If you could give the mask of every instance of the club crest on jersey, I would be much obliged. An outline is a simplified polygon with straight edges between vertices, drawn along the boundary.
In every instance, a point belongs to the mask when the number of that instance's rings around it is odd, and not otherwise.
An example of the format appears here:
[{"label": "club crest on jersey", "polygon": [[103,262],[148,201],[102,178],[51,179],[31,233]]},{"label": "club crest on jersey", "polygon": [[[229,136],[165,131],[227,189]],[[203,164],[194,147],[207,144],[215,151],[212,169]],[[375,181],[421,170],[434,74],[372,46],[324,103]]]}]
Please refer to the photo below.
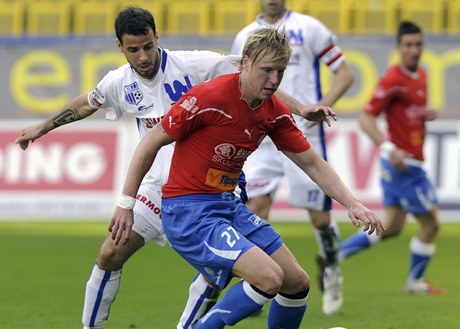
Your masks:
[{"label": "club crest on jersey", "polygon": [[141,91],[137,82],[133,82],[132,84],[125,86],[124,87],[125,100],[130,104],[134,105],[138,105],[143,99],[143,95]]},{"label": "club crest on jersey", "polygon": [[178,105],[193,114],[195,113],[200,109],[195,105],[197,101],[196,97],[192,96],[190,96],[183,100],[181,104]]},{"label": "club crest on jersey", "polygon": [[230,158],[234,156],[236,152],[236,149],[234,145],[228,143],[224,143],[215,147],[215,152],[219,157],[224,158]]}]

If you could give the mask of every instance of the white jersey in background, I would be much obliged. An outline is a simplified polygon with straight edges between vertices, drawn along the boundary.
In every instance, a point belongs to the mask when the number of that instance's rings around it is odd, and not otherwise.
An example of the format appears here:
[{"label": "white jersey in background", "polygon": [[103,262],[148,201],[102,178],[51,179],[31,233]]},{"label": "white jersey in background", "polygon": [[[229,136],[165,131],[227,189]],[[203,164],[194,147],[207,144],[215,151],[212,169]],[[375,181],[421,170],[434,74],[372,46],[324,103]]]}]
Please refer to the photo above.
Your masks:
[{"label": "white jersey in background", "polygon": [[[323,23],[312,17],[287,10],[283,18],[273,25],[266,23],[263,18],[263,14],[259,15],[254,22],[242,29],[236,36],[232,44],[231,53],[241,55],[246,40],[256,30],[266,27],[273,27],[279,30],[284,30],[289,37],[292,50],[292,54],[279,88],[304,105],[316,104],[322,97],[320,82],[320,63],[322,62],[334,71],[343,63],[345,59],[340,48],[335,43],[337,38]],[[331,201],[318,186],[285,156],[277,150],[272,141],[266,137],[261,145],[248,159],[243,169],[246,175],[247,183],[246,187],[249,198],[267,195],[273,196],[283,176],[287,178],[289,191],[289,203],[293,206],[306,209],[312,209],[320,211],[331,209]],[[309,121],[297,115],[294,115],[297,125],[302,131],[315,151],[327,160],[324,131],[322,122],[311,126]]]},{"label": "white jersey in background", "polygon": [[[142,78],[127,64],[109,72],[88,95],[89,104],[95,109],[106,109],[106,120],[119,120],[125,112],[135,116],[140,137],[144,136],[150,128],[154,127],[169,110],[171,106],[186,92],[193,86],[220,75],[237,72],[238,68],[233,64],[240,56],[226,56],[209,51],[171,51],[160,48],[161,54],[161,64],[158,72],[153,80],[147,80]],[[161,191],[161,187],[167,180],[174,143],[161,148],[150,170],[144,179],[143,184],[151,184]]]},{"label": "white jersey in background", "polygon": [[[283,77],[280,88],[296,100],[305,105],[309,105],[317,103],[322,97],[319,70],[321,62],[328,66],[331,70],[335,71],[345,59],[340,48],[335,43],[337,38],[325,25],[318,20],[310,16],[297,13],[290,10],[287,10],[283,18],[273,25],[266,23],[263,19],[263,14],[259,15],[255,21],[240,31],[236,36],[232,44],[231,53],[241,55],[245,41],[254,31],[264,27],[271,26],[281,30],[285,30],[290,39],[290,43],[292,48],[292,54],[288,65]],[[298,126],[308,138],[315,136],[316,137],[322,124],[316,124],[312,129],[307,129],[308,125],[308,121],[295,114],[294,116]]]},{"label": "white jersey in background", "polygon": [[[182,95],[195,85],[220,75],[237,72],[237,68],[233,63],[241,56],[224,56],[220,54],[208,51],[170,51],[159,48],[161,55],[161,61],[159,69],[153,80],[147,80],[142,78],[127,64],[109,72],[88,95],[88,102],[95,109],[105,109],[107,120],[119,120],[126,112],[136,117],[139,134],[141,138],[162,119],[169,110],[172,104],[178,101]],[[134,219],[132,230],[142,236],[145,244],[153,241],[162,246],[166,245],[167,240],[163,230],[161,218],[161,192],[162,186],[167,180],[174,145],[170,144],[160,150],[150,170],[146,175],[137,193],[133,211]],[[86,286],[85,300],[82,321],[85,328],[102,328],[108,318],[110,307],[115,299],[119,288],[122,271],[103,271],[95,265]],[[191,295],[191,301],[200,300],[200,296]],[[190,316],[187,312],[184,317]]]}]

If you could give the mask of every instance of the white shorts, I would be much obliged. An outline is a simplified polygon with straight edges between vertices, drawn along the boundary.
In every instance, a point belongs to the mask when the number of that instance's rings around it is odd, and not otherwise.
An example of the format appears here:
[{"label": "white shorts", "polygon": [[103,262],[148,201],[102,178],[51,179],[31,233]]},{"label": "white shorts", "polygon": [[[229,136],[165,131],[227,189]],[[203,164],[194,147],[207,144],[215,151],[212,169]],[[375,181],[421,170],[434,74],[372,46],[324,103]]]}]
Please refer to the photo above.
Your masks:
[{"label": "white shorts", "polygon": [[[294,207],[305,209],[320,211],[327,211],[331,209],[331,200],[303,171],[281,152],[276,149],[276,147],[270,139],[266,138],[255,152],[250,155],[245,164],[243,170],[246,176],[247,183],[246,188],[249,199],[259,196],[266,195],[270,195],[273,200],[278,186],[282,178],[286,177],[288,185],[289,197],[289,204]],[[313,149],[325,158],[325,148],[320,139],[308,139]]]},{"label": "white shorts", "polygon": [[146,184],[142,184],[139,189],[136,198],[137,199],[133,210],[134,218],[133,230],[144,238],[145,244],[153,240],[162,247],[168,242],[165,234],[164,234],[161,216],[161,204],[162,200],[161,195],[162,195],[161,191],[151,185]]}]

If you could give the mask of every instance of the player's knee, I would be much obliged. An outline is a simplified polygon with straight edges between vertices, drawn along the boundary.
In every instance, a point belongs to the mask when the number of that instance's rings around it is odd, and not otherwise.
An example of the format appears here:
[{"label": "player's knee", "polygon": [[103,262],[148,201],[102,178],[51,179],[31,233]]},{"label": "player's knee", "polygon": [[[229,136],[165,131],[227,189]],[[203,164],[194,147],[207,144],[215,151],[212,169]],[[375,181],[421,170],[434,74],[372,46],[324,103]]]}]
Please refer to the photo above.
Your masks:
[{"label": "player's knee", "polygon": [[276,295],[281,288],[283,284],[284,279],[284,275],[282,269],[278,266],[272,266],[263,271],[261,276],[260,276],[257,284],[256,285],[258,288],[268,294]]},{"label": "player's knee", "polygon": [[425,231],[425,234],[433,237],[436,236],[440,229],[440,222],[437,220],[434,219],[429,221],[423,222],[422,226],[422,230]]},{"label": "player's knee", "polygon": [[283,284],[283,293],[291,294],[295,294],[304,291],[308,290],[310,287],[310,278],[306,272],[299,266],[298,266],[296,270],[292,270],[288,277],[286,276],[285,282]]},{"label": "player's knee", "polygon": [[311,220],[313,224],[318,230],[323,231],[327,230],[330,226],[331,222],[330,213],[328,212],[310,211],[310,214]]},{"label": "player's knee", "polygon": [[124,246],[116,246],[112,243],[106,241],[101,248],[97,261],[98,267],[101,269],[109,271],[113,271],[121,269],[125,261],[125,257]]},{"label": "player's knee", "polygon": [[297,291],[304,291],[309,289],[310,285],[310,279],[307,273],[301,269],[300,270],[295,278],[295,286]]},{"label": "player's knee", "polygon": [[433,225],[432,229],[433,235],[437,235],[438,231],[439,233],[440,227],[440,223],[437,221],[433,223]]},{"label": "player's knee", "polygon": [[382,237],[382,239],[386,239],[396,237],[400,234],[402,230],[402,226],[389,226],[391,227],[387,227],[385,232],[383,232]]}]

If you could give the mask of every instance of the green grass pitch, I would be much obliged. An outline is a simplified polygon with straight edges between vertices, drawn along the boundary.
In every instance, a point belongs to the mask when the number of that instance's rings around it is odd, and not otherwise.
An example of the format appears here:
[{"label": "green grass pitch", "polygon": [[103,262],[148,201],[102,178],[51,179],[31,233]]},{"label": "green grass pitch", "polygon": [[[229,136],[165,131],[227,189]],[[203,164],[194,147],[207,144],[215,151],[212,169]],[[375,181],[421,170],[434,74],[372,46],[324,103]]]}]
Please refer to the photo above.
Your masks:
[{"label": "green grass pitch", "polygon": [[[403,290],[408,267],[408,242],[417,228],[416,224],[409,223],[401,236],[376,246],[372,249],[355,256],[343,263],[345,303],[340,313],[333,316],[324,316],[321,311],[321,295],[317,286],[314,259],[317,249],[310,223],[298,222],[283,223],[277,222],[273,225],[282,235],[286,243],[312,278],[312,287],[302,328],[319,329],[340,326],[350,329],[449,329],[460,328],[460,224],[444,224],[439,236],[436,255],[431,262],[427,275],[435,284],[448,290],[447,296],[420,296],[406,295]],[[82,328],[80,321],[85,285],[99,248],[107,232],[105,222],[0,222],[0,329],[43,329]],[[169,246],[162,248],[152,243],[132,257],[124,267],[121,289],[113,306],[106,329],[171,329],[175,328],[187,294],[188,285],[195,271],[179,257]],[[253,329],[266,328],[267,310],[260,315],[244,320],[234,327],[240,329]],[[350,223],[339,223],[342,237],[350,235],[355,229]]]}]

